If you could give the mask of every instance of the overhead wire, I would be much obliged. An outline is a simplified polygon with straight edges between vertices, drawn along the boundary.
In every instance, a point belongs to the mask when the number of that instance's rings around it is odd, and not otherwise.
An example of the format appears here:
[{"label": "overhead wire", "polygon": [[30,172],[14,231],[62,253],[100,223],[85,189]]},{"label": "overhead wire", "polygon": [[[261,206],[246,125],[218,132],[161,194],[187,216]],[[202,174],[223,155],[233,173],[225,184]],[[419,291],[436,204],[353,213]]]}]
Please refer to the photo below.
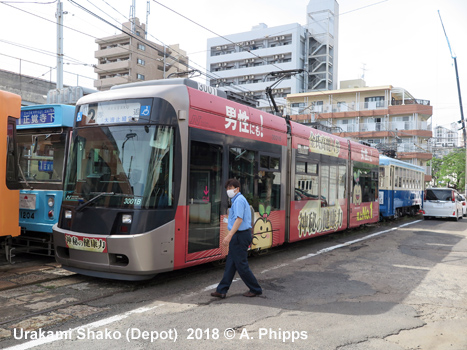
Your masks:
[{"label": "overhead wire", "polygon": [[[121,26],[129,31],[127,32],[120,28],[88,9],[72,0],[70,0],[71,3],[80,8],[87,13],[92,15],[124,33],[157,51],[167,58],[171,59],[173,61],[186,66],[188,68],[194,70],[199,70],[181,61],[175,56],[168,54],[162,50],[149,44],[147,40],[142,40],[141,37],[132,34],[129,27]],[[192,60],[189,61],[207,72],[205,73],[200,73],[210,79],[219,79],[220,77]],[[187,57],[187,55],[179,52],[152,35],[150,33],[149,35],[161,43],[163,47],[169,48],[169,50],[178,54],[177,56]],[[243,93],[247,92],[251,92],[250,90],[239,88],[241,87],[235,87],[235,89]],[[148,56],[142,55],[138,52],[139,55],[151,59],[155,58]],[[106,13],[101,9],[96,6],[94,6],[102,12]],[[110,17],[117,22],[113,17],[109,16]],[[154,59],[159,61],[161,59]]]},{"label": "overhead wire", "polygon": [[[235,45],[239,45],[224,36],[220,35],[206,27],[187,17],[159,2],[155,0],[152,1],[171,11],[217,36],[222,38]],[[103,21],[118,30],[124,31],[108,21],[89,10],[72,0],[70,0],[71,3],[88,13]],[[218,79],[222,77],[212,72],[208,69],[191,60],[194,63],[207,72],[202,74],[211,79]],[[6,5],[35,16],[54,23],[55,22],[8,4],[13,2],[1,1],[0,2]],[[63,25],[63,27],[91,37],[98,39],[91,35],[67,26]],[[230,87],[232,87],[241,92],[252,92],[249,90],[235,85]],[[385,0],[372,4],[341,14],[341,15],[374,5],[387,1]],[[266,61],[263,57],[255,54],[250,49],[245,50],[257,58]],[[107,2],[103,0],[102,1],[123,17],[127,18]],[[161,53],[166,57],[171,59],[179,63],[184,64],[172,56]],[[34,2],[23,2],[26,3],[32,3],[49,4],[54,3],[58,0],[46,3]],[[148,42],[140,40],[137,36],[129,35],[145,44]],[[101,9],[94,4],[92,5],[105,14],[106,12]],[[162,51],[156,47],[155,47],[148,45],[160,53]],[[99,68],[95,65],[92,65],[97,69],[99,69],[104,72],[108,72],[103,69]],[[274,64],[272,66],[277,68],[282,71],[283,69]],[[164,46],[169,48],[173,51],[179,53],[161,42]],[[155,58],[143,55],[142,56],[148,58],[153,59]],[[118,22],[117,20],[109,15],[114,21]],[[187,64],[187,68],[192,68]],[[185,57],[186,55],[179,54]],[[158,39],[151,35],[153,37],[157,40]]]}]

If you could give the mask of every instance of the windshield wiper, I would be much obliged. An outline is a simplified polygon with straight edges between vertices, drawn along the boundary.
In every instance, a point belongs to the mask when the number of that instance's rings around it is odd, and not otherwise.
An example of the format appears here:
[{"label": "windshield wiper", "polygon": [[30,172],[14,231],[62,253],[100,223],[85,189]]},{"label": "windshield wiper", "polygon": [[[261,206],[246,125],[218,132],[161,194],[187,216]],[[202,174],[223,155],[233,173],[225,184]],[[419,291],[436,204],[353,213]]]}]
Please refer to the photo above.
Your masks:
[{"label": "windshield wiper", "polygon": [[113,195],[116,193],[112,192],[103,192],[92,198],[86,202],[79,205],[75,208],[75,211],[80,211],[87,206],[101,197],[107,195]]}]

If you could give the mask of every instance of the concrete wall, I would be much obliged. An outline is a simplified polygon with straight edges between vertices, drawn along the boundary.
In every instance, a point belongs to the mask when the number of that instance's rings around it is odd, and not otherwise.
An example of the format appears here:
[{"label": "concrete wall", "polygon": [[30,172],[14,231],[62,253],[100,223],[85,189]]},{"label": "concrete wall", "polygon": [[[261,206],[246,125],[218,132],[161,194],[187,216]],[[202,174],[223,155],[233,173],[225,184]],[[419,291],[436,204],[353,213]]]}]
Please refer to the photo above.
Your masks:
[{"label": "concrete wall", "polygon": [[41,104],[47,103],[47,93],[51,90],[56,88],[56,83],[33,77],[11,72],[10,71],[0,70],[0,90],[11,92],[20,95],[22,98],[22,105]]}]

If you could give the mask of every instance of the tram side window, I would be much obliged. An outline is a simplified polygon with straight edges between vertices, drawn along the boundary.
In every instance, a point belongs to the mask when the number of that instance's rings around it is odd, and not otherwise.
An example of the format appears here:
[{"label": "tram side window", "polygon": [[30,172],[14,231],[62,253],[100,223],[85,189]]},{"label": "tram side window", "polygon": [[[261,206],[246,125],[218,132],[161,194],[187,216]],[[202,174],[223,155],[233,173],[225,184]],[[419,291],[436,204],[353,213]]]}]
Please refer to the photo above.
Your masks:
[{"label": "tram side window", "polygon": [[360,162],[355,162],[353,172],[354,191],[357,186],[360,186],[362,195],[362,202],[368,202],[375,201],[378,197],[378,170],[379,166]]},{"label": "tram side window", "polygon": [[344,199],[346,196],[346,192],[345,194],[346,188],[346,181],[347,175],[346,166],[341,165],[337,168],[339,168],[338,181],[338,199]]},{"label": "tram side window", "polygon": [[[294,198],[296,201],[305,200],[319,200],[320,197],[319,190],[318,164],[309,162],[297,161],[296,165],[295,184],[295,191]],[[324,204],[322,201],[322,205]]]},{"label": "tram side window", "polygon": [[252,206],[254,201],[258,202],[257,201],[257,197],[255,200],[254,185],[254,175],[256,172],[256,152],[248,150],[241,148],[230,148],[229,155],[229,178],[235,178],[240,181],[241,187],[241,192]]},{"label": "tram side window", "polygon": [[229,178],[235,178],[239,180],[241,185],[241,192],[255,211],[259,211],[259,205],[262,204],[266,206],[270,205],[272,210],[280,208],[280,158],[275,156],[261,154],[260,156],[258,152],[245,149],[238,147],[231,147],[229,151]]},{"label": "tram side window", "polygon": [[330,165],[329,170],[330,174],[329,185],[329,194],[328,205],[333,207],[336,203],[337,195],[337,185],[338,177],[337,172],[338,168],[337,165]]},{"label": "tram side window", "polygon": [[320,166],[321,186],[321,196],[323,200],[324,198],[324,206],[327,206],[329,203],[329,169],[329,165],[322,165]]},{"label": "tram side window", "polygon": [[396,169],[398,176],[398,180],[399,180],[397,184],[396,185],[397,187],[402,188],[402,179],[403,181],[402,176],[403,176],[402,173],[402,169],[398,167]]},{"label": "tram side window", "polygon": [[276,210],[280,209],[280,195],[281,183],[280,162],[280,158],[273,156],[260,154],[260,165],[258,173],[258,186],[259,202],[266,206],[270,205],[272,210]]},{"label": "tram side window", "polygon": [[385,172],[385,168],[384,167],[380,167],[379,170],[379,186],[381,189],[384,185]]}]

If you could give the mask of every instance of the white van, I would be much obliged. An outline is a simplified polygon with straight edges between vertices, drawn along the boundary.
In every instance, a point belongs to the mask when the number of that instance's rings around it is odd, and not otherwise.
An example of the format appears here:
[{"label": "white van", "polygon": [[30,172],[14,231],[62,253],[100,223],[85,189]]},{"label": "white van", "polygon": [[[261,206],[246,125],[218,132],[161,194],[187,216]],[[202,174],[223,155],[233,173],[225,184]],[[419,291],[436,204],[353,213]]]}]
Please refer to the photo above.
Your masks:
[{"label": "white van", "polygon": [[437,218],[454,218],[456,221],[463,218],[463,207],[460,195],[457,191],[451,188],[427,188],[424,195],[423,212],[424,219]]}]

